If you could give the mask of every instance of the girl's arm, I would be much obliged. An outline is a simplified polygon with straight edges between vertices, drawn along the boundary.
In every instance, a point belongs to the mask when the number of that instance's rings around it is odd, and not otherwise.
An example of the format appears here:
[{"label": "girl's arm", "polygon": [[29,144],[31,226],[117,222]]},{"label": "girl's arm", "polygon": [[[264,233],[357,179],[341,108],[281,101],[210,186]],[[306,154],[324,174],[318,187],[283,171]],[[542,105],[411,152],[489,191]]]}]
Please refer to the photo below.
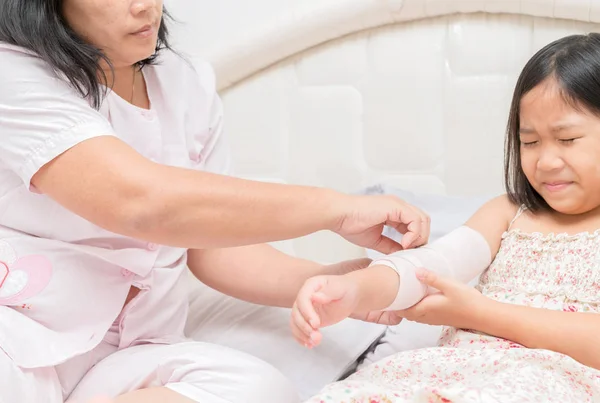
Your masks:
[{"label": "girl's arm", "polygon": [[[422,286],[414,273],[417,268],[424,267],[431,271],[466,283],[487,269],[490,261],[498,252],[503,234],[509,226],[510,222],[517,212],[517,208],[503,195],[485,203],[464,225],[485,239],[476,245],[471,243],[473,238],[451,235],[445,240],[440,240],[421,248],[429,250],[427,255],[425,251],[411,250],[401,251],[374,262],[372,266],[365,270],[348,274],[357,285],[359,303],[356,312],[365,312],[384,309],[391,310],[405,309],[419,302],[427,293],[427,287]],[[486,254],[485,258],[473,259],[471,258]],[[389,262],[385,266],[379,262]],[[486,244],[490,251],[485,250]]]},{"label": "girl's arm", "polygon": [[567,355],[583,364],[600,370],[600,349],[598,343],[597,336],[600,332],[600,314],[591,313],[567,312],[513,305],[499,302],[486,298],[482,312],[473,318],[470,328],[491,335],[513,341],[528,348],[549,350]]},{"label": "girl's arm", "polygon": [[442,325],[465,329],[470,329],[518,343],[528,348],[549,350],[567,355],[580,362],[593,368],[600,369],[600,349],[598,349],[597,335],[600,330],[600,315],[593,313],[580,313],[556,311],[546,309],[521,306],[499,302],[484,296],[475,289],[450,279],[426,271],[419,274],[419,278],[423,283],[438,289],[439,293],[428,296],[415,306],[403,311],[397,312],[398,315],[409,320],[430,325]]},{"label": "girl's arm", "polygon": [[[369,268],[352,272],[342,276],[318,276],[311,278],[301,287],[292,310],[292,331],[297,341],[303,345],[314,346],[320,342],[321,336],[318,329],[338,322],[350,316],[359,317],[368,317],[381,315],[382,311],[396,311],[382,313],[404,318],[403,310],[413,314],[411,306],[419,307],[437,294],[426,297],[430,290],[424,285],[419,277],[419,269],[424,267],[449,278],[460,285],[467,282],[487,268],[491,259],[498,251],[503,234],[518,209],[503,195],[488,202],[468,220],[464,228],[460,228],[429,245],[416,249],[401,251],[374,262]],[[472,291],[481,296],[474,288],[463,286],[468,290]]]},{"label": "girl's arm", "polygon": [[[484,310],[474,317],[474,323],[469,327],[481,332],[513,341],[529,348],[549,350],[565,354],[586,365],[600,369],[600,352],[596,335],[600,332],[600,315],[589,313],[579,313],[555,311],[545,309],[528,307],[502,303],[486,298],[483,304]],[[477,217],[477,213],[468,225],[476,226],[487,239],[494,251],[498,250],[501,234],[491,229],[495,225],[493,217],[487,214]],[[508,201],[499,201],[495,203],[499,212]],[[494,209],[490,208],[490,215]],[[484,228],[489,225],[488,229]]]}]

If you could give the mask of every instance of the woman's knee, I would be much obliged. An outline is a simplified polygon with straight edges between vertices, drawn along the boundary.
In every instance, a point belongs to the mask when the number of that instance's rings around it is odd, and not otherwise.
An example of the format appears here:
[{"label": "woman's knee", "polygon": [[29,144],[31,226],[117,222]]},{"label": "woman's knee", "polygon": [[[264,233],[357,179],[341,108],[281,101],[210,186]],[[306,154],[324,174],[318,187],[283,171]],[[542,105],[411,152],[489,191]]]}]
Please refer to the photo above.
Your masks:
[{"label": "woman's knee", "polygon": [[62,389],[56,373],[53,368],[28,369],[21,369],[0,349],[0,391],[0,403],[37,403],[41,402],[48,403],[63,403]]},{"label": "woman's knee", "polygon": [[246,396],[251,397],[246,401],[253,403],[298,403],[300,400],[297,389],[290,380],[274,367],[259,360],[254,369],[254,375],[251,382],[248,382],[248,390]]},{"label": "woman's knee", "polygon": [[[250,355],[228,348],[202,343],[190,342],[172,345],[145,345],[122,350],[102,361],[91,370],[79,385],[73,396],[89,398],[100,393],[99,384],[108,395],[114,396],[144,387],[166,387],[194,401],[205,403],[243,402],[248,403],[299,403],[299,396],[291,381],[269,364]],[[115,379],[110,388],[106,384],[106,379]]]},{"label": "woman's knee", "polygon": [[298,403],[300,399],[297,391],[292,382],[273,366],[252,356],[232,350],[219,347],[215,348],[221,352],[219,360],[207,360],[212,353],[196,355],[190,351],[183,359],[172,360],[171,371],[167,387],[184,395],[192,400],[201,402],[212,401],[210,397],[219,396],[218,402],[273,403]]}]

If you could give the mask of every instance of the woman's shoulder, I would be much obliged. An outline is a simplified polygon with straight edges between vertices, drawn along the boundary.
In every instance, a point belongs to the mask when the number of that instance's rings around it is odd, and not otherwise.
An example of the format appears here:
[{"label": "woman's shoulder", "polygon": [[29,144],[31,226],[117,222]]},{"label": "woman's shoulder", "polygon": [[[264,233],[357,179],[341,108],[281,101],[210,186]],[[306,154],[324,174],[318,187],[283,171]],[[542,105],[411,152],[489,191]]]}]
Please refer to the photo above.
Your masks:
[{"label": "woman's shoulder", "polygon": [[85,100],[77,93],[76,89],[49,64],[34,52],[24,48],[0,42],[0,104],[24,105],[31,101],[30,94],[37,94],[38,99],[46,99],[45,94],[58,100],[89,106]]},{"label": "woman's shoulder", "polygon": [[63,96],[68,96],[79,97],[68,81],[48,63],[44,59],[34,52],[25,48],[1,42],[0,43],[0,89],[0,93],[5,95],[13,91],[23,91],[35,88],[35,92],[42,93],[46,92],[59,93]]},{"label": "woman's shoulder", "polygon": [[0,42],[0,72],[4,75],[30,74],[34,72],[45,75],[51,74],[52,70],[49,65],[42,60],[36,53],[28,49],[22,47],[9,44],[4,42]]},{"label": "woman's shoulder", "polygon": [[38,56],[34,52],[25,48],[7,43],[0,40],[0,52],[3,56],[14,57],[22,57],[26,56],[29,57],[34,56]]}]

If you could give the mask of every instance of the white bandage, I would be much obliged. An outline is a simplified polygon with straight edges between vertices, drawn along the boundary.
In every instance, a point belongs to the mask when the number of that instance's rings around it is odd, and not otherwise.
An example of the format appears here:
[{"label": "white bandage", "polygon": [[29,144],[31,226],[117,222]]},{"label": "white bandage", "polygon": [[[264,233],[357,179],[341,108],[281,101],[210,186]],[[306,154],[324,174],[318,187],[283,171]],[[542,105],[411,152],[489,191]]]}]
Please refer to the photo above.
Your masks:
[{"label": "white bandage", "polygon": [[400,285],[396,299],[385,311],[406,309],[414,305],[430,293],[435,291],[422,284],[416,277],[415,270],[419,268],[424,268],[439,275],[457,280],[466,284],[487,269],[492,259],[490,247],[485,238],[478,232],[466,226],[462,226],[432,243],[418,248],[398,252],[372,262],[371,266],[380,265],[386,265],[397,271],[400,277]]}]

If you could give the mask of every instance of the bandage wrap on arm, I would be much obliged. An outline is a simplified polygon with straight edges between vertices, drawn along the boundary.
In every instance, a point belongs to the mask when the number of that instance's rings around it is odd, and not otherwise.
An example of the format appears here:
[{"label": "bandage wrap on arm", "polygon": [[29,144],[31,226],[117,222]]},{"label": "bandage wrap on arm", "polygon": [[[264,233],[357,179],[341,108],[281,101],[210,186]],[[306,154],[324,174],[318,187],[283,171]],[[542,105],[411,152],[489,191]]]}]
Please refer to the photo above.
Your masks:
[{"label": "bandage wrap on arm", "polygon": [[434,290],[430,290],[416,278],[415,269],[424,268],[439,275],[467,283],[480,274],[489,267],[492,259],[490,248],[485,238],[478,232],[466,226],[462,226],[434,242],[416,249],[404,250],[373,261],[371,266],[380,265],[386,265],[397,271],[400,277],[400,285],[396,299],[385,311],[406,309],[414,305],[427,295]]}]

